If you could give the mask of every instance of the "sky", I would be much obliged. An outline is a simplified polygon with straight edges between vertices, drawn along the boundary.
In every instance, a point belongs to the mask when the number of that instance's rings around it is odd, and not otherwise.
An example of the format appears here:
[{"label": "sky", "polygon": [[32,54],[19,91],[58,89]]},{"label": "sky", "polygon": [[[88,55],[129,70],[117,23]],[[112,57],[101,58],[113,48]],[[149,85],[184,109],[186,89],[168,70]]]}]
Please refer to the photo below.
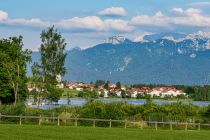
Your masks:
[{"label": "sky", "polygon": [[15,36],[22,35],[24,39],[24,48],[30,49],[34,51],[37,51],[40,45],[40,35],[41,31],[53,25],[58,29],[66,40],[68,49],[75,47],[87,48],[103,42],[108,37],[116,35],[124,36],[134,41],[141,41],[144,35],[165,32],[176,32],[188,34],[200,31],[210,31],[210,0],[75,0],[0,0],[0,38],[7,38],[11,36]]}]

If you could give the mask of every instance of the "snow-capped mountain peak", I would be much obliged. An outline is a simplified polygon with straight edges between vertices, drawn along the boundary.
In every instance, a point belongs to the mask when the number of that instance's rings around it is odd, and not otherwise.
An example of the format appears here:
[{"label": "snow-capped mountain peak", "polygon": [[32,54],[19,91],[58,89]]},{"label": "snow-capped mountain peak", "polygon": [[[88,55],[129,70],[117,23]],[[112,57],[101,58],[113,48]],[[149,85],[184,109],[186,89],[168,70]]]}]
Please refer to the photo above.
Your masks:
[{"label": "snow-capped mountain peak", "polygon": [[208,38],[209,40],[210,36],[210,32],[199,31],[195,33],[193,33],[188,35],[187,38],[192,38],[190,39],[199,38]]},{"label": "snow-capped mountain peak", "polygon": [[109,43],[114,45],[117,44],[121,44],[122,43],[127,39],[123,36],[111,36],[113,37],[109,37],[109,38],[105,40],[105,43]]}]

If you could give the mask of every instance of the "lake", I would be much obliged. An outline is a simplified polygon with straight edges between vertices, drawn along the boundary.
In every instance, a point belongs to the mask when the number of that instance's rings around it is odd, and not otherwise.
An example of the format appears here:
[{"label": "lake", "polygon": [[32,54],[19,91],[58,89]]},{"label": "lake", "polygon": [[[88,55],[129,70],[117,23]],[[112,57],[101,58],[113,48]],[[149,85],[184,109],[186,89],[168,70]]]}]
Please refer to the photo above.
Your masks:
[{"label": "lake", "polygon": [[[86,99],[82,98],[60,98],[57,103],[51,104],[50,105],[48,101],[43,101],[39,107],[39,108],[48,109],[60,107],[65,106],[81,106],[85,104],[87,102]],[[100,99],[95,99],[97,100],[108,103],[113,102],[126,102],[130,104],[137,105],[142,105],[146,103],[146,100],[130,99],[118,99],[102,98],[98,98]],[[188,104],[192,104],[200,106],[206,106],[210,104],[210,102],[202,101],[191,101],[189,102],[185,101],[181,103]],[[166,104],[177,103],[177,101],[166,100],[154,99],[153,102],[157,104]],[[28,100],[27,103],[30,107],[36,108],[39,106],[35,105],[32,105],[32,102]],[[68,103],[69,101],[69,105]]]}]

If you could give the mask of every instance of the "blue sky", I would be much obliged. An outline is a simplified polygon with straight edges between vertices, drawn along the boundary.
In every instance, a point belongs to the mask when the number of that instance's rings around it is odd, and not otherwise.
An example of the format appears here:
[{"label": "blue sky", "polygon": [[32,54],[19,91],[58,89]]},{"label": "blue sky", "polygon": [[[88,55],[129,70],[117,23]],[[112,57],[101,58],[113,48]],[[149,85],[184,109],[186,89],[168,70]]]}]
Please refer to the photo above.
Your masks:
[{"label": "blue sky", "polygon": [[123,35],[132,40],[140,41],[145,34],[149,34],[163,32],[176,32],[189,33],[196,32],[200,30],[206,31],[210,31],[210,0],[129,0],[62,0],[0,0],[0,38],[4,38],[16,35],[23,35],[24,39],[25,48],[29,48],[33,50],[38,50],[40,42],[40,32],[49,26],[55,25],[66,39],[69,48],[77,46],[84,48],[90,47],[95,44],[100,43],[108,37],[114,35]]}]

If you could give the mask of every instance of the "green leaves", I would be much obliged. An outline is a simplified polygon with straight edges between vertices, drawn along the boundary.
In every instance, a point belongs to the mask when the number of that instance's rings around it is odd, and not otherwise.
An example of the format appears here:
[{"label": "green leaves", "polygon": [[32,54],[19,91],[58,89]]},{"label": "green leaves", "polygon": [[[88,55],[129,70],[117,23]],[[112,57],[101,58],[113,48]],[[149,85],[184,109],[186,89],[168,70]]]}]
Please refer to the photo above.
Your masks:
[{"label": "green leaves", "polygon": [[63,90],[61,89],[59,89],[52,85],[47,84],[47,88],[45,89],[47,89],[46,94],[46,98],[52,101],[56,101],[54,102],[58,101],[58,100],[61,96],[63,92]]},{"label": "green leaves", "polygon": [[64,75],[66,72],[66,70],[64,66],[66,56],[65,49],[66,45],[65,40],[57,30],[53,27],[51,27],[46,30],[42,31],[41,36],[42,43],[41,46],[40,50],[41,54],[41,59],[42,63],[41,64],[44,71],[47,76],[50,77],[50,76],[54,78],[57,74],[59,74]]},{"label": "green leaves", "polygon": [[0,75],[1,75],[0,80],[0,90],[0,97],[1,102],[6,103],[10,102],[14,100],[15,105],[19,98],[20,99],[24,99],[26,92],[27,92],[26,87],[26,63],[30,61],[31,61],[31,55],[30,57],[31,51],[29,50],[23,50],[23,47],[22,36],[18,36],[20,37],[11,37],[8,39],[4,39],[0,40],[0,68],[1,66]]},{"label": "green leaves", "polygon": [[44,97],[52,101],[55,101],[59,99],[63,91],[56,88],[56,84],[57,86],[58,82],[56,79],[56,75],[61,75],[61,76],[65,75],[66,71],[66,69],[64,66],[66,56],[65,49],[66,45],[65,40],[57,30],[53,26],[45,30],[43,30],[41,34],[41,45],[39,51],[40,49],[41,57],[41,64],[39,64],[35,62],[33,66],[32,67],[33,78],[32,79],[36,86],[39,90],[39,98],[43,98]]}]

